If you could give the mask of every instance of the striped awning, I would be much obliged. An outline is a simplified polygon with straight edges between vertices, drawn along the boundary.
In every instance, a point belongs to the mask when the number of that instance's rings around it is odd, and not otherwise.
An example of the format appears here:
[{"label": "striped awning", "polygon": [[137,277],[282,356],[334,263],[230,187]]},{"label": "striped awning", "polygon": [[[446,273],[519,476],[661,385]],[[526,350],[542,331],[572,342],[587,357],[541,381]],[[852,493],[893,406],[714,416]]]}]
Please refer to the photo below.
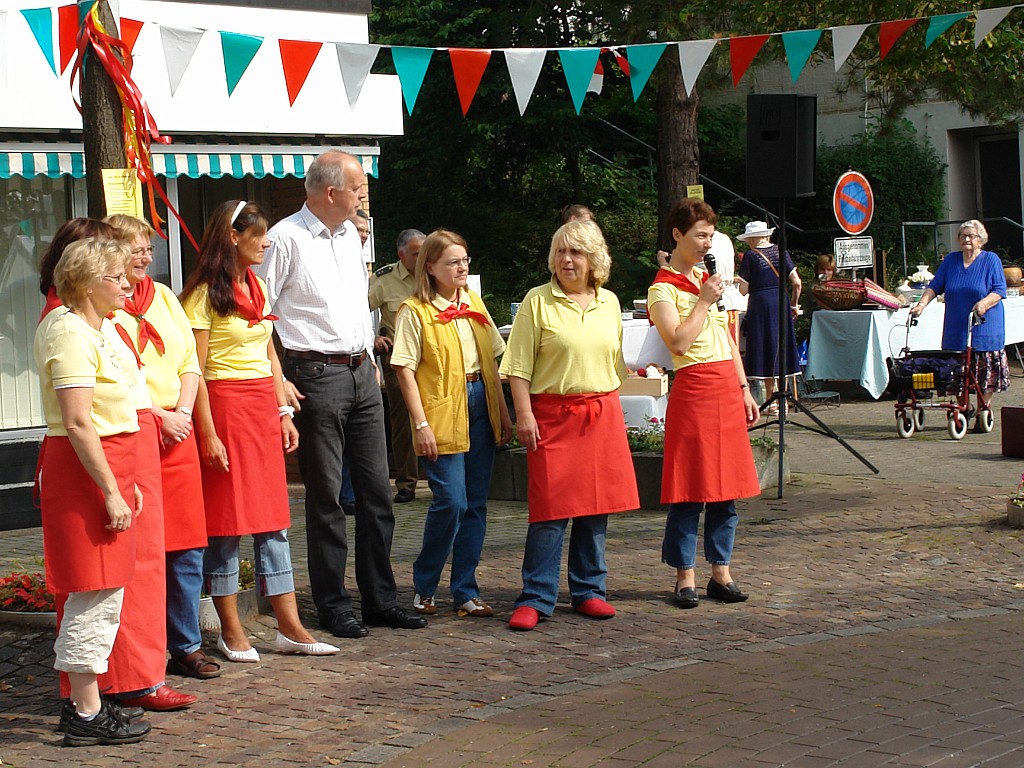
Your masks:
[{"label": "striped awning", "polygon": [[[256,178],[273,177],[278,178],[291,177],[304,178],[306,170],[320,152],[291,151],[287,152],[209,152],[153,152],[153,170],[169,178],[181,177],[196,178],[207,176],[212,178],[252,176]],[[55,178],[66,175],[75,178],[83,178],[85,174],[84,154],[80,151],[0,151],[0,178],[45,176]],[[378,156],[374,154],[357,154],[367,174],[376,177],[378,169]]]}]

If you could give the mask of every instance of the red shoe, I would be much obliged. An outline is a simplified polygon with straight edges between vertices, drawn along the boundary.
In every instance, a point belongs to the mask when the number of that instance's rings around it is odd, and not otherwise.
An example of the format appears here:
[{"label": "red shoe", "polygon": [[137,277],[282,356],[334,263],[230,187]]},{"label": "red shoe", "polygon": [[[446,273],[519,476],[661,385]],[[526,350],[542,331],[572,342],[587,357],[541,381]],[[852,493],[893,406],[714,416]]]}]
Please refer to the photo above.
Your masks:
[{"label": "red shoe", "polygon": [[139,707],[151,711],[172,711],[186,708],[199,701],[197,696],[176,691],[167,685],[163,685],[153,692],[139,697],[121,700],[117,702],[123,707]]},{"label": "red shoe", "polygon": [[599,598],[590,598],[579,604],[574,607],[575,611],[588,617],[594,619],[609,619],[615,616],[616,612],[615,608],[605,601]]},{"label": "red shoe", "polygon": [[534,629],[539,621],[540,615],[536,609],[528,606],[518,606],[513,612],[509,621],[509,628],[516,631],[529,631]]}]

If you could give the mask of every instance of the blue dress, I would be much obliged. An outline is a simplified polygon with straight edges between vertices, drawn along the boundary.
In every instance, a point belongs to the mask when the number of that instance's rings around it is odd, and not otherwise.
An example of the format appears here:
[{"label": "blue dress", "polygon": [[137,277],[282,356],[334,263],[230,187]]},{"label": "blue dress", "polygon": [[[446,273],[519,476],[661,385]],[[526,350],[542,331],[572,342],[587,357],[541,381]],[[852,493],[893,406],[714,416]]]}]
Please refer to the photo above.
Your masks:
[{"label": "blue dress", "polygon": [[[1001,261],[995,252],[981,250],[968,269],[964,267],[962,251],[955,251],[946,255],[928,287],[938,295],[945,294],[945,313],[942,340],[942,349],[962,351],[966,349],[968,318],[976,303],[989,293],[994,292],[1005,298],[1006,294],[1006,283]],[[974,328],[971,349],[985,352],[1002,350],[1005,345],[1004,303],[999,302],[984,314],[984,323]]]},{"label": "blue dress", "polygon": [[[749,300],[744,325],[746,338],[744,365],[747,376],[755,378],[770,378],[778,376],[778,347],[779,307],[778,298],[779,278],[776,271],[785,279],[795,268],[788,253],[784,254],[783,267],[779,271],[779,248],[773,244],[763,248],[746,252],[739,266],[738,275],[749,284]],[[785,331],[787,335],[786,367],[787,375],[793,375],[799,371],[792,315],[790,311],[785,311]],[[776,269],[774,271],[766,261],[766,257]]]}]

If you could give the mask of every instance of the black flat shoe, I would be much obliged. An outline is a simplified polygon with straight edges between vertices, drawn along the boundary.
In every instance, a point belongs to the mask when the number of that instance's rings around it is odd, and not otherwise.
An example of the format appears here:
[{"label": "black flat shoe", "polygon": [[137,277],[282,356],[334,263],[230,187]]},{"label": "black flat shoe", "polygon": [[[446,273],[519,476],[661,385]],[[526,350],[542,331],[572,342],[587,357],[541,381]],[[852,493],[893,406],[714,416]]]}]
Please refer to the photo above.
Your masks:
[{"label": "black flat shoe", "polygon": [[712,578],[708,583],[706,592],[709,598],[716,599],[726,603],[736,603],[746,601],[749,596],[741,591],[735,582],[730,582],[726,585],[721,585]]},{"label": "black flat shoe", "polygon": [[368,613],[364,611],[362,617],[365,624],[373,626],[383,626],[395,629],[419,629],[428,626],[427,620],[421,616],[409,614],[402,607],[395,606],[378,613]]},{"label": "black flat shoe", "polygon": [[369,634],[368,629],[357,619],[352,611],[348,611],[338,614],[327,621],[321,621],[321,627],[336,637],[352,639],[357,639],[365,637]]},{"label": "black flat shoe", "polygon": [[685,587],[676,590],[674,594],[674,601],[679,608],[686,609],[690,609],[698,607],[699,603],[699,598],[696,589],[692,587]]}]

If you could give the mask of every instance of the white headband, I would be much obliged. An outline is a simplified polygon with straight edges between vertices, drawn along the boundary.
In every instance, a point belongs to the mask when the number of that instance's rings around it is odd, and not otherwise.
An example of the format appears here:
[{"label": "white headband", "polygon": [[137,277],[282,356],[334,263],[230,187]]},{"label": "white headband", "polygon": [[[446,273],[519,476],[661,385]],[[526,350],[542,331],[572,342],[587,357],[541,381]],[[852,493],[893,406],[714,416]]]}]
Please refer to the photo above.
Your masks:
[{"label": "white headband", "polygon": [[233,226],[238,216],[242,210],[247,204],[247,201],[241,200],[235,209],[230,221],[230,224]]}]

